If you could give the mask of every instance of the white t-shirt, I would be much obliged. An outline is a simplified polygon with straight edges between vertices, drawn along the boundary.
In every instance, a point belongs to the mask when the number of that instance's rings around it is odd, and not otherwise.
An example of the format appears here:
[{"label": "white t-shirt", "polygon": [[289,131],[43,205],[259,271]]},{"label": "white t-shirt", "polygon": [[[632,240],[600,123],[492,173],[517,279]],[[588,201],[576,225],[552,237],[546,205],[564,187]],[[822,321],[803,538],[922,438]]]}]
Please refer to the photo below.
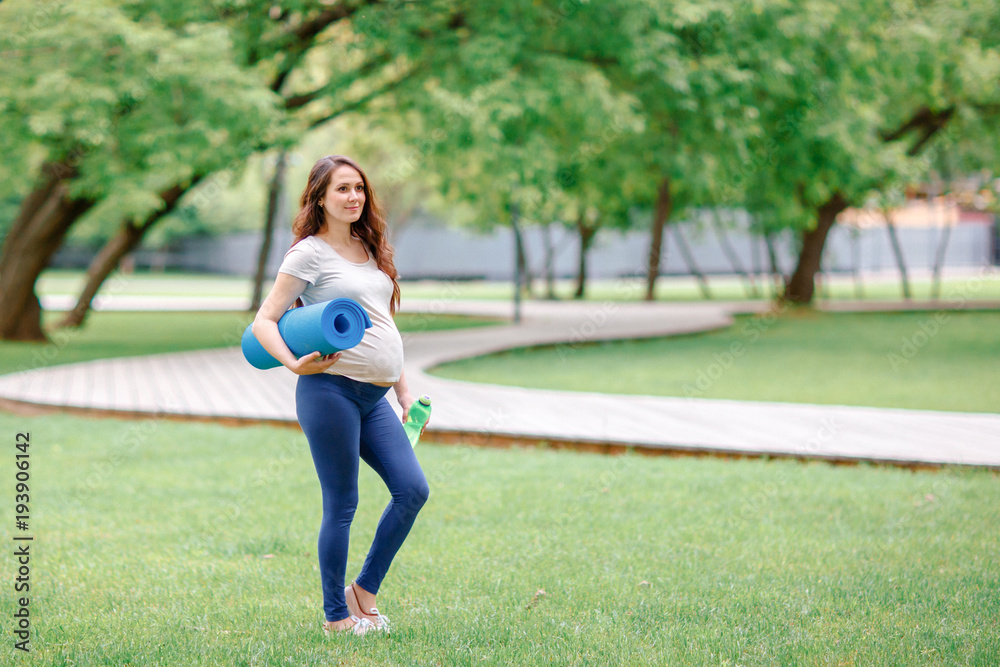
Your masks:
[{"label": "white t-shirt", "polygon": [[401,337],[392,317],[390,309],[393,287],[391,279],[379,269],[373,256],[368,251],[368,260],[360,264],[348,261],[326,242],[314,236],[307,236],[292,246],[286,253],[278,271],[306,280],[309,284],[301,296],[304,306],[340,298],[349,298],[358,302],[368,314],[372,323],[357,346],[343,351],[342,357],[324,372],[344,376],[358,381],[372,383],[395,383],[400,377],[403,367],[403,349]]}]

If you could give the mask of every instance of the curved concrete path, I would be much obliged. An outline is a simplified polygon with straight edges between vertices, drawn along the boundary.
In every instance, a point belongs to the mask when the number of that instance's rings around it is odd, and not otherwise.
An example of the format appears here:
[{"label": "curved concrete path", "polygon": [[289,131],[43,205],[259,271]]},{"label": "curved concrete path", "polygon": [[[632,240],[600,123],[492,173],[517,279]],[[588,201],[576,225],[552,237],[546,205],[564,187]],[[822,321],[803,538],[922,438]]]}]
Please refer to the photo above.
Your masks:
[{"label": "curved concrete path", "polygon": [[[1000,468],[1000,415],[621,395],[540,390],[454,381],[428,375],[424,370],[442,362],[525,345],[556,344],[566,356],[584,341],[647,337],[703,331],[731,324],[730,308],[722,304],[525,302],[522,324],[404,335],[407,377],[414,394],[431,394],[435,406],[428,434],[437,439],[497,445],[530,441],[608,451],[632,448],[649,451],[808,458],[916,465],[960,464]],[[296,376],[283,368],[260,371],[246,364],[238,347],[92,361],[0,376],[0,396],[12,406],[45,405],[92,411],[295,423],[294,390]],[[510,316],[509,302],[468,302],[443,299],[407,302],[407,310]]]}]

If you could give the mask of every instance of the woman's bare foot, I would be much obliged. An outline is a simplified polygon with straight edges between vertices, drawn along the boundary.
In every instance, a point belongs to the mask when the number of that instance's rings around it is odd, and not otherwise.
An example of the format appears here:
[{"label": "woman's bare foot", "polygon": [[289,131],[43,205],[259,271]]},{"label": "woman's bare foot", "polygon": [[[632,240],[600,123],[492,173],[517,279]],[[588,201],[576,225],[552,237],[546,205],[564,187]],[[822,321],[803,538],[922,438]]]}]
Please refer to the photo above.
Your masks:
[{"label": "woman's bare foot", "polygon": [[345,588],[345,596],[347,605],[351,614],[361,619],[367,619],[378,629],[387,631],[389,627],[389,619],[379,613],[376,607],[376,596],[353,582]]},{"label": "woman's bare foot", "polygon": [[362,619],[353,615],[347,618],[337,621],[323,621],[323,628],[324,632],[327,636],[332,632],[341,632],[358,635],[364,634],[367,631],[376,629],[373,623],[367,619]]},{"label": "woman's bare foot", "polygon": [[349,617],[338,621],[326,621],[322,624],[325,630],[334,631],[341,631],[346,630],[354,626],[356,621]]}]

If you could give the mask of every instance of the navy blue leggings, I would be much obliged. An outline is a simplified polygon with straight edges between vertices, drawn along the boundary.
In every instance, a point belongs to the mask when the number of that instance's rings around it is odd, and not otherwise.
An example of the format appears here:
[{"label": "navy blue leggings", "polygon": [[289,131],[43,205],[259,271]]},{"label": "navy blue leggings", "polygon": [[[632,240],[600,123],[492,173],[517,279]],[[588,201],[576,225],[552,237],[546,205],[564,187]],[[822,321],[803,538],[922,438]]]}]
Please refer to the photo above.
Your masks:
[{"label": "navy blue leggings", "polygon": [[390,492],[391,498],[379,521],[373,542],[356,583],[368,592],[377,593],[392,561],[429,494],[428,485],[399,419],[385,398],[388,388],[358,381],[339,375],[319,373],[298,376],[296,387],[296,408],[298,420],[307,438],[322,489],[323,511],[318,542],[318,552],[326,621],[338,621],[349,617],[344,590],[350,528],[358,502],[359,456],[382,478]]}]

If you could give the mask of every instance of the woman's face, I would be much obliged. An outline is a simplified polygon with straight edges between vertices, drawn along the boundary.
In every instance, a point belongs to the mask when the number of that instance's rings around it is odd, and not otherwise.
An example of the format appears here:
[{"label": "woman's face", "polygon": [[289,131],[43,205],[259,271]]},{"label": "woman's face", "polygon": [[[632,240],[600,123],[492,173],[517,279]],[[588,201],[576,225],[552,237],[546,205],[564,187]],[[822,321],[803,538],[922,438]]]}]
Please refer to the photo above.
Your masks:
[{"label": "woman's face", "polygon": [[349,225],[359,219],[363,210],[366,199],[364,182],[359,172],[355,169],[347,165],[340,165],[333,171],[328,188],[322,202],[325,213],[326,223],[343,224]]}]

